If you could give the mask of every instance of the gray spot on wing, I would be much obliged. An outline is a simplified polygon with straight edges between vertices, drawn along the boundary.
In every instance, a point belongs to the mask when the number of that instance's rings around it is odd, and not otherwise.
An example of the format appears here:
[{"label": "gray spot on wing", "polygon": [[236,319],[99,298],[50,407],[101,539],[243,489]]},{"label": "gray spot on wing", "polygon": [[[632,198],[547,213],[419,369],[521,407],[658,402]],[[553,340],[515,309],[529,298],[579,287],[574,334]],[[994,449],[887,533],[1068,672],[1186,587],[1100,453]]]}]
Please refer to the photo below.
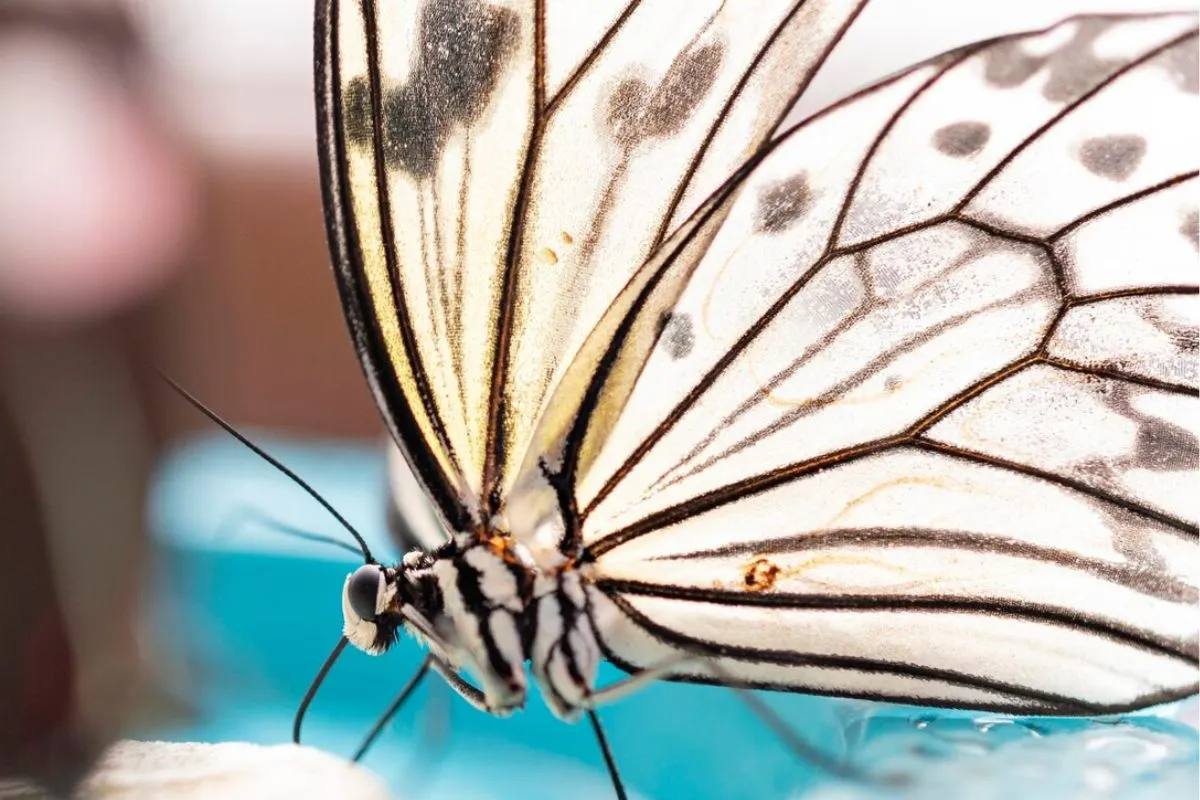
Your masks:
[{"label": "gray spot on wing", "polygon": [[454,126],[470,124],[482,114],[499,81],[499,77],[519,35],[518,17],[513,11],[486,5],[476,0],[435,0],[422,8],[417,35],[421,43],[408,84],[386,91],[383,99],[384,147],[388,166],[403,170],[417,177],[428,177],[433,173],[442,149]]},{"label": "gray spot on wing", "polygon": [[1146,151],[1146,142],[1143,137],[1136,135],[1112,135],[1085,140],[1079,150],[1079,160],[1087,170],[1099,176],[1116,181],[1124,181],[1135,171]]},{"label": "gray spot on wing", "polygon": [[1170,339],[1174,349],[1182,353],[1195,355],[1200,349],[1200,331],[1188,321],[1180,319],[1174,319],[1156,312],[1153,305],[1147,304],[1142,312],[1143,318]]},{"label": "gray spot on wing", "polygon": [[608,96],[606,112],[604,116],[607,127],[614,140],[624,147],[633,146],[640,136],[640,122],[651,90],[646,82],[638,78],[626,78],[620,82]]},{"label": "gray spot on wing", "polygon": [[1195,469],[1200,458],[1200,447],[1194,434],[1183,428],[1152,417],[1145,417],[1139,430],[1135,458],[1136,463],[1143,468],[1151,470],[1174,471],[1186,471]]},{"label": "gray spot on wing", "polygon": [[1200,249],[1200,212],[1194,209],[1184,215],[1179,230],[1180,233],[1191,242],[1193,248]]},{"label": "gray spot on wing", "polygon": [[641,77],[625,77],[605,98],[603,118],[614,140],[624,148],[632,147],[646,140],[671,136],[684,128],[688,120],[711,90],[718,76],[725,52],[724,44],[717,42],[687,48],[676,57],[659,83],[653,88]]},{"label": "gray spot on wing", "polygon": [[675,59],[647,105],[645,115],[645,135],[654,138],[669,136],[680,131],[715,83],[724,55],[724,47],[721,43],[713,42],[683,52]]},{"label": "gray spot on wing", "polygon": [[1106,517],[1106,526],[1111,533],[1113,548],[1131,563],[1148,571],[1162,572],[1167,570],[1167,561],[1158,551],[1146,523],[1123,509],[1115,509],[1104,506],[1097,506],[1097,510]]},{"label": "gray spot on wing", "polygon": [[984,55],[984,73],[986,82],[996,88],[1005,89],[1019,87],[1040,70],[1045,62],[1044,58],[1027,54],[1018,41],[1006,41],[998,44],[988,49]]},{"label": "gray spot on wing", "polygon": [[1195,470],[1200,459],[1200,444],[1192,432],[1165,420],[1139,411],[1131,401],[1136,390],[1125,384],[1120,384],[1104,394],[1107,405],[1114,411],[1135,423],[1138,428],[1134,451],[1128,459],[1122,459],[1124,468],[1136,468],[1154,471],[1184,471]]},{"label": "gray spot on wing", "polygon": [[1152,62],[1165,68],[1180,90],[1190,94],[1200,94],[1200,38],[1193,36],[1162,53]]},{"label": "gray spot on wing", "polygon": [[1115,23],[1111,20],[1091,18],[1072,23],[1078,27],[1071,40],[1054,52],[1043,55],[1032,55],[1026,52],[1020,40],[1006,41],[987,49],[984,55],[985,80],[994,87],[1006,89],[1019,87],[1044,70],[1048,71],[1042,91],[1044,98],[1059,103],[1067,103],[1078,98],[1109,76],[1119,67],[1121,62],[1096,57],[1094,46],[1096,39]]},{"label": "gray spot on wing", "polygon": [[696,340],[691,314],[681,312],[668,312],[661,317],[659,323],[659,341],[670,357],[676,360],[682,359],[689,355],[693,348]]},{"label": "gray spot on wing", "polygon": [[991,133],[990,126],[985,123],[976,121],[963,121],[946,125],[935,132],[932,141],[934,148],[946,155],[958,158],[967,158],[980,152],[988,142]]},{"label": "gray spot on wing", "polygon": [[805,174],[801,173],[794,176],[768,184],[758,191],[755,231],[771,234],[782,232],[800,220],[811,207],[812,193]]}]

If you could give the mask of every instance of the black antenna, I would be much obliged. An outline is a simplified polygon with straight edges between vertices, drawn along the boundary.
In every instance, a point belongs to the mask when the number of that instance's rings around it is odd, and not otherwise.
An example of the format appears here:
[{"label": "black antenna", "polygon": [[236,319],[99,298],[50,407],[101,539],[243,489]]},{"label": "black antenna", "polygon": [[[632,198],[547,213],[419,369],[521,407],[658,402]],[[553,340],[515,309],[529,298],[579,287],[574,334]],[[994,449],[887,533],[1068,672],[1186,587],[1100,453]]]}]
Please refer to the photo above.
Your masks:
[{"label": "black antenna", "polygon": [[349,532],[357,542],[366,563],[377,564],[363,538],[349,522],[309,484],[290,469],[251,441],[171,378],[156,369],[158,376],[171,387],[195,408],[249,449],[285,475],[311,496]]},{"label": "black antenna", "polygon": [[235,523],[254,522],[272,531],[299,539],[333,546],[357,556],[361,555],[360,549],[341,539],[328,535],[304,530],[281,521],[263,513],[256,509],[247,507],[238,509],[235,513],[226,518],[219,530],[218,536],[229,535],[227,531],[234,527]]},{"label": "black antenna", "polygon": [[301,744],[301,730],[303,719],[316,694],[333,665],[349,643],[346,637],[342,636],[324,663],[305,694],[297,710],[293,723],[293,744]]}]

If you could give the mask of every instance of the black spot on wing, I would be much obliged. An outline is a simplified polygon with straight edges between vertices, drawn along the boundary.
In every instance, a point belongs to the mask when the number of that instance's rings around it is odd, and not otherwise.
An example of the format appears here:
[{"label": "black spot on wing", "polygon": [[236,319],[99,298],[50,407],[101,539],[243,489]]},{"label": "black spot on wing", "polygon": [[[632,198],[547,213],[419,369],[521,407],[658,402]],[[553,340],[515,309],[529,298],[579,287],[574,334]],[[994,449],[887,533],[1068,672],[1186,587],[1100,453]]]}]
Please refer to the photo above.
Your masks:
[{"label": "black spot on wing", "polygon": [[962,158],[973,156],[982,150],[989,140],[991,131],[988,124],[977,121],[963,121],[946,125],[935,132],[932,141],[934,147],[940,152],[951,157]]},{"label": "black spot on wing", "polygon": [[353,79],[347,84],[342,94],[343,104],[343,117],[347,141],[353,145],[360,146],[370,145],[372,138],[373,124],[371,113],[370,89],[366,78],[361,76]]},{"label": "black spot on wing", "polygon": [[408,84],[387,91],[383,103],[385,154],[389,166],[421,178],[430,176],[435,168],[442,149],[454,126],[471,124],[482,115],[519,36],[518,17],[511,11],[486,5],[476,0],[435,0],[424,7],[418,25],[418,37],[421,43]]},{"label": "black spot on wing", "polygon": [[430,82],[442,96],[440,106],[450,121],[466,123],[478,117],[486,107],[488,99],[495,89],[504,59],[511,53],[519,32],[517,16],[511,10],[485,5],[475,0],[440,0],[425,7],[420,24],[422,47],[419,64],[430,77]]},{"label": "black spot on wing", "polygon": [[695,342],[694,325],[690,314],[679,312],[670,312],[661,316],[659,323],[659,341],[671,358],[678,360],[686,357],[693,349]]},{"label": "black spot on wing", "polygon": [[1136,170],[1146,151],[1146,141],[1142,136],[1125,134],[1091,138],[1083,142],[1079,150],[1079,160],[1089,172],[1114,181],[1124,181]]},{"label": "black spot on wing", "polygon": [[438,155],[444,143],[449,127],[440,109],[431,96],[427,85],[413,82],[387,93],[383,101],[384,131],[384,151],[387,167],[401,170],[419,178],[427,178],[435,171]]},{"label": "black spot on wing", "polygon": [[1115,23],[1110,19],[1086,19],[1071,23],[1077,27],[1071,39],[1052,53],[1035,55],[1028,52],[1023,41],[1010,41],[988,48],[985,52],[985,80],[994,87],[1006,89],[1019,87],[1044,70],[1048,71],[1042,91],[1043,97],[1054,102],[1067,103],[1076,99],[1101,82],[1119,67],[1119,62],[1097,57],[1094,46],[1096,39]]},{"label": "black spot on wing", "polygon": [[812,192],[808,183],[806,174],[802,173],[768,184],[758,192],[755,232],[774,234],[784,231],[800,220],[810,209],[812,201]]}]

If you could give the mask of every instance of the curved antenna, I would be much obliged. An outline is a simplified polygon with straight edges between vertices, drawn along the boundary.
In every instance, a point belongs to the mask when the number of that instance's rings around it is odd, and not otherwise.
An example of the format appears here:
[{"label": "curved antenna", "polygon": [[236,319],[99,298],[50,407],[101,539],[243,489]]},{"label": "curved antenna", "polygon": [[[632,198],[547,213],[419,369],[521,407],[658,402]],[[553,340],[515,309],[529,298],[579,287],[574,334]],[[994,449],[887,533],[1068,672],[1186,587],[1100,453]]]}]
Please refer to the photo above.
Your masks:
[{"label": "curved antenna", "polygon": [[286,476],[311,496],[349,532],[358,544],[365,562],[369,564],[379,563],[373,558],[364,539],[352,525],[326,500],[309,484],[290,469],[251,441],[171,378],[155,368],[157,375],[195,408],[253,452]]},{"label": "curved antenna", "polygon": [[346,637],[342,636],[330,654],[326,659],[304,696],[297,710],[293,722],[292,741],[297,745],[301,743],[301,729],[304,717],[316,694],[327,675],[338,658],[349,642]]},{"label": "curved antenna", "polygon": [[226,518],[219,529],[217,536],[231,536],[230,529],[235,529],[235,523],[254,522],[274,532],[307,541],[330,545],[359,557],[361,553],[357,547],[339,538],[325,534],[308,531],[288,524],[272,517],[252,507],[238,509]]}]

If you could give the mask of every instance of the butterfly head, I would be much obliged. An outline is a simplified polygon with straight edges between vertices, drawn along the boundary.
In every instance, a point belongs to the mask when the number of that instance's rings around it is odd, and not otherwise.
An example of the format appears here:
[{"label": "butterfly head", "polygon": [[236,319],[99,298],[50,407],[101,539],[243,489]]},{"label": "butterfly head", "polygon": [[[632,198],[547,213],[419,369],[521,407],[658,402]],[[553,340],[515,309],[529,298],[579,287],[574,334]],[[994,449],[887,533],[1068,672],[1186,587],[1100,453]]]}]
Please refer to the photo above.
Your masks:
[{"label": "butterfly head", "polygon": [[378,655],[387,651],[396,640],[405,621],[404,608],[414,608],[431,617],[438,599],[430,591],[427,569],[420,554],[414,553],[395,566],[390,568],[374,562],[366,563],[347,576],[343,587],[342,604],[344,623],[343,633],[352,645],[369,654]]}]

